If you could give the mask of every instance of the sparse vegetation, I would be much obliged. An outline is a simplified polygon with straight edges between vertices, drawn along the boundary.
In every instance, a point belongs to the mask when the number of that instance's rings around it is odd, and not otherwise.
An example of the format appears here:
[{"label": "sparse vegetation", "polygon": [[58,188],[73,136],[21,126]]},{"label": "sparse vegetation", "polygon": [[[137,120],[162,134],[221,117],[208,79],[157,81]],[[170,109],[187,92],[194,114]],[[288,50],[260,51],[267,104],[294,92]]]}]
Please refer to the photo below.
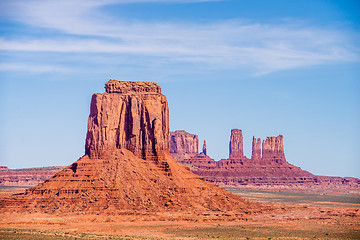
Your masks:
[{"label": "sparse vegetation", "polygon": [[75,233],[56,231],[43,231],[31,229],[0,229],[0,239],[5,240],[68,240],[79,239],[98,240],[102,239],[125,240],[136,240],[153,239],[155,240],[159,238],[129,236],[122,236],[102,234]]},{"label": "sparse vegetation", "polygon": [[[44,240],[97,239],[135,240],[166,240],[173,239],[180,240],[209,239],[227,239],[231,240],[246,239],[360,239],[359,214],[360,204],[358,203],[360,196],[352,194],[325,194],[290,192],[278,192],[230,189],[230,191],[245,198],[266,203],[274,203],[278,206],[284,204],[284,209],[267,214],[254,216],[247,221],[232,222],[220,221],[213,222],[209,221],[190,222],[185,220],[169,222],[158,219],[152,219],[151,223],[144,221],[132,220],[126,216],[106,215],[83,216],[79,215],[29,215],[24,216],[18,213],[3,215],[3,220],[0,219],[0,239],[9,240],[28,240],[39,239]],[[3,187],[3,191],[11,190]],[[40,229],[27,229],[36,227]],[[13,226],[17,228],[7,228]],[[12,191],[16,191],[15,187]]]},{"label": "sparse vegetation", "polygon": [[360,239],[360,231],[352,229],[327,227],[319,229],[317,225],[312,229],[293,229],[277,226],[244,226],[240,224],[233,226],[227,226],[219,225],[212,227],[197,226],[191,227],[178,227],[174,228],[164,227],[163,230],[164,236],[160,237],[139,236],[98,234],[76,233],[57,231],[44,231],[29,229],[0,229],[0,239],[9,240],[38,240],[59,240],[86,239],[93,240],[103,239],[126,240],[139,240],[148,239],[152,240],[179,239],[226,239],[230,240],[251,239]]},{"label": "sparse vegetation", "polygon": [[291,229],[279,226],[270,226],[266,227],[256,226],[247,226],[238,225],[234,226],[206,227],[183,228],[167,230],[166,233],[172,234],[181,239],[226,239],[230,240],[251,239],[360,239],[360,231],[348,229],[345,228],[340,231],[331,227],[323,229],[318,229],[316,228],[304,230],[300,229]]},{"label": "sparse vegetation", "polygon": [[332,205],[336,205],[340,204],[345,203],[347,207],[360,207],[360,194],[351,194],[329,193],[308,193],[297,191],[268,191],[256,190],[240,189],[228,188],[227,190],[235,194],[250,200],[254,200],[269,203],[288,203],[292,204],[307,203],[311,204]]}]

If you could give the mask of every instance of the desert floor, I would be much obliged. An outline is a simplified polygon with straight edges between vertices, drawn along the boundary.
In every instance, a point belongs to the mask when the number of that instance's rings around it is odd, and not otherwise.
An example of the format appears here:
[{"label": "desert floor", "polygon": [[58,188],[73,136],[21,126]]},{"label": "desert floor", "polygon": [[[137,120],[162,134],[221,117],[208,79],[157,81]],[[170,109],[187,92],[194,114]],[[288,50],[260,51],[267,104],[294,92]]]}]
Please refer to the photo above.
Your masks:
[{"label": "desert floor", "polygon": [[[135,215],[122,216],[104,215],[57,214],[55,215],[35,213],[30,214],[18,213],[0,213],[0,239],[360,239],[360,194],[354,194],[318,192],[277,191],[228,189],[228,190],[249,200],[272,204],[286,210],[275,213],[265,214],[247,217],[247,219],[230,221],[215,221],[204,218],[200,221],[165,221],[166,218]],[[1,187],[0,192],[0,197],[6,196],[24,191],[24,188],[12,187]]]}]

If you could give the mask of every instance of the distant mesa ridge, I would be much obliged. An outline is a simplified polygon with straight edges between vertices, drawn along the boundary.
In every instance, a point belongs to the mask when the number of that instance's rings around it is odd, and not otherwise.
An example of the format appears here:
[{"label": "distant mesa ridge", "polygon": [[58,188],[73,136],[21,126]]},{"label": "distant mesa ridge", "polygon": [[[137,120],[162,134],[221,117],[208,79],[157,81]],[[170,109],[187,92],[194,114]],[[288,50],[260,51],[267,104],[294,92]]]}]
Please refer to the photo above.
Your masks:
[{"label": "distant mesa ridge", "polygon": [[[313,187],[320,186],[349,188],[347,187],[360,188],[360,179],[348,177],[343,178],[339,177],[317,176],[287,162],[284,152],[283,135],[268,137],[261,142],[261,139],[253,137],[252,146],[252,154],[250,159],[243,155],[243,140],[242,131],[238,129],[232,129],[229,145],[229,158],[216,161],[203,153],[187,152],[188,147],[185,145],[197,146],[198,136],[182,131],[171,132],[171,139],[183,139],[180,141],[171,141],[170,149],[181,149],[184,151],[171,151],[172,156],[181,163],[190,167],[191,171],[203,177],[208,181],[216,184],[222,187],[256,187],[263,186],[268,188],[277,186],[294,188]],[[180,135],[191,136],[191,140]],[[176,135],[176,138],[172,137]]]}]

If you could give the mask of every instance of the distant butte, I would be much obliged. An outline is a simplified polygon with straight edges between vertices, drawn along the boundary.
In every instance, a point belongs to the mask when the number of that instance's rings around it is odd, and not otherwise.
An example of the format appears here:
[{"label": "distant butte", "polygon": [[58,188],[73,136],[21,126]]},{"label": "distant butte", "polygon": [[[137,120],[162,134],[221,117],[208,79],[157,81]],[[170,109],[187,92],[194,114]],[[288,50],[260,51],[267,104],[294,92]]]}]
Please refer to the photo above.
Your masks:
[{"label": "distant butte", "polygon": [[[185,145],[197,146],[198,136],[184,131],[178,131],[172,132],[171,139],[183,139],[186,141],[171,141],[170,149],[181,149],[181,151],[171,152],[172,156],[178,161],[183,164],[190,167],[191,171],[198,175],[203,177],[208,181],[222,187],[249,188],[261,188],[265,189],[278,188],[293,188],[301,189],[316,188],[349,189],[360,189],[360,179],[348,177],[339,177],[317,176],[287,162],[284,152],[283,139],[282,135],[275,137],[267,137],[261,144],[261,139],[253,137],[252,148],[252,155],[250,159],[244,156],[243,151],[243,140],[242,131],[238,129],[232,129],[229,146],[229,158],[217,161],[202,153],[186,152],[187,146]],[[189,135],[193,140],[188,140]],[[177,147],[181,144],[181,148]]]},{"label": "distant butte", "polygon": [[[106,93],[97,93],[92,96],[85,147],[85,155],[75,162],[62,170],[46,181],[28,190],[23,194],[0,200],[0,210],[58,213],[78,212],[85,213],[90,213],[133,214],[141,212],[145,214],[155,214],[163,212],[173,216],[190,214],[211,216],[215,218],[240,218],[245,215],[265,211],[269,208],[261,204],[249,202],[217,186],[205,181],[200,177],[189,171],[187,167],[180,164],[170,155],[170,151],[175,154],[181,152],[187,152],[190,157],[198,151],[198,141],[197,136],[180,132],[174,133],[170,138],[169,123],[169,111],[166,97],[161,93],[161,89],[156,83],[144,82],[130,82],[111,80],[105,84]],[[170,142],[177,142],[176,147],[170,147]]]}]

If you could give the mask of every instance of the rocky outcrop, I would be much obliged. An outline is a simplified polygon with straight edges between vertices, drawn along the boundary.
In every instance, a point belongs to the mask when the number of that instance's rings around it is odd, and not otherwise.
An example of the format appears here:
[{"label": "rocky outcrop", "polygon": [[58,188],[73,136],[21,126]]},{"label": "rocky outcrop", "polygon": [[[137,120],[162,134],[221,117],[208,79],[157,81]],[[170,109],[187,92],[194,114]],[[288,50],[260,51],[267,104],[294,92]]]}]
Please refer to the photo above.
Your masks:
[{"label": "rocky outcrop", "polygon": [[283,142],[283,136],[272,137],[268,137],[262,143],[261,149],[261,139],[253,137],[252,148],[252,156],[250,159],[242,155],[242,131],[234,128],[231,132],[230,145],[230,158],[224,159],[217,161],[203,154],[199,154],[180,159],[174,156],[179,162],[189,167],[195,173],[203,177],[208,181],[216,184],[222,187],[264,187],[269,188],[273,187],[288,188],[300,188],[315,187],[345,189],[360,189],[360,179],[335,177],[316,176],[302,169],[287,162],[285,158]]},{"label": "rocky outcrop", "polygon": [[259,161],[261,158],[261,140],[262,139],[253,137],[252,146],[252,155],[251,159],[254,161]]},{"label": "rocky outcrop", "polygon": [[241,158],[244,156],[243,153],[243,141],[242,130],[236,129],[232,129],[231,132],[231,134],[229,146],[229,158]]},{"label": "rocky outcrop", "polygon": [[182,130],[178,130],[174,132],[171,132],[170,141],[170,153],[182,153],[197,154],[199,151],[199,145],[198,136],[194,134],[187,133],[187,132]]},{"label": "rocky outcrop", "polygon": [[88,122],[88,128],[85,147],[85,153],[91,157],[102,157],[106,154],[114,150],[124,148],[129,150],[136,156],[144,159],[155,158],[169,151],[170,146],[169,144],[168,107],[166,97],[161,94],[161,89],[156,83],[142,82],[130,82],[111,80],[105,84],[106,92],[94,94],[91,101],[90,114]]},{"label": "rocky outcrop", "polygon": [[284,152],[283,141],[283,137],[284,136],[280,135],[276,137],[267,137],[262,143],[262,160],[267,163],[274,162],[277,164],[285,163],[286,161]]},{"label": "rocky outcrop", "polygon": [[[106,92],[94,94],[92,99],[86,140],[85,155],[75,162],[56,174],[48,180],[28,190],[23,194],[17,195],[9,199],[0,200],[0,210],[19,211],[36,211],[53,213],[76,212],[80,213],[136,214],[143,213],[155,215],[160,212],[182,218],[191,214],[202,216],[209,216],[213,219],[229,216],[238,218],[245,214],[266,211],[267,207],[256,203],[251,203],[216,186],[189,171],[187,167],[180,164],[170,155],[170,142],[168,108],[166,97],[162,94],[159,86],[155,83],[131,82],[124,82],[111,80],[105,84]],[[190,137],[181,139],[188,139],[192,144],[198,138],[193,136],[193,141]],[[197,145],[181,149],[197,150]],[[177,151],[181,148],[177,147],[171,151]]]},{"label": "rocky outcrop", "polygon": [[182,160],[191,158],[198,154],[199,150],[199,145],[198,136],[194,134],[191,134],[185,131],[181,130],[176,130],[178,131],[172,132],[170,134],[170,152],[172,156],[180,161]]}]

